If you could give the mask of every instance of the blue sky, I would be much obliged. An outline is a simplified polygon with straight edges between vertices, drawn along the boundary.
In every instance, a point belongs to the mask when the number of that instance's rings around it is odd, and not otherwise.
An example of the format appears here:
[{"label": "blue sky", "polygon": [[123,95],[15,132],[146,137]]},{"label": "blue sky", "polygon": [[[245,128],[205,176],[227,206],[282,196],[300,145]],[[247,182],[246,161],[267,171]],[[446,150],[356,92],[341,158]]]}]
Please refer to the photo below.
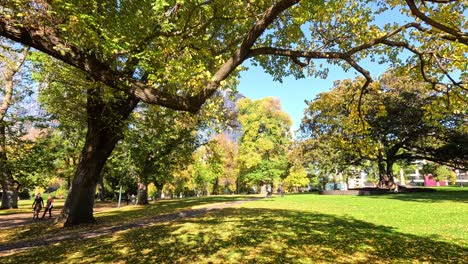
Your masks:
[{"label": "blue sky", "polygon": [[[275,82],[271,76],[263,71],[262,67],[256,67],[247,62],[243,65],[249,67],[249,70],[242,72],[238,89],[243,95],[252,99],[259,99],[269,96],[273,96],[280,99],[284,111],[290,115],[293,121],[293,131],[298,129],[303,116],[303,112],[306,106],[304,100],[311,100],[315,98],[317,94],[325,91],[329,91],[332,86],[334,81],[349,78],[353,78],[358,75],[353,69],[346,72],[339,67],[332,65],[328,65],[329,71],[327,79],[314,78],[310,77],[297,80],[292,77],[284,78],[283,83]],[[367,62],[361,64],[371,72],[372,76],[376,77],[385,71],[387,65],[380,65],[376,62],[373,63]]]}]

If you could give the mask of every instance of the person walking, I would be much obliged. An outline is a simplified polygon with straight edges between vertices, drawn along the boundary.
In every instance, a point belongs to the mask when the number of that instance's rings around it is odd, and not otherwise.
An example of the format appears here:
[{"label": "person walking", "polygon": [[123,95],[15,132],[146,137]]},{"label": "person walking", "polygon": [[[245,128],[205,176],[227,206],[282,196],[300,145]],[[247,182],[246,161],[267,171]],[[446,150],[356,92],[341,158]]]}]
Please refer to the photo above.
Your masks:
[{"label": "person walking", "polygon": [[44,218],[47,212],[49,212],[49,220],[51,217],[51,211],[53,207],[54,200],[52,196],[50,195],[49,194],[47,201],[44,212],[41,219],[45,219]]},{"label": "person walking", "polygon": [[40,193],[39,192],[36,196],[32,206],[33,210],[33,220],[38,219],[39,214],[41,210],[44,205],[44,203]]}]

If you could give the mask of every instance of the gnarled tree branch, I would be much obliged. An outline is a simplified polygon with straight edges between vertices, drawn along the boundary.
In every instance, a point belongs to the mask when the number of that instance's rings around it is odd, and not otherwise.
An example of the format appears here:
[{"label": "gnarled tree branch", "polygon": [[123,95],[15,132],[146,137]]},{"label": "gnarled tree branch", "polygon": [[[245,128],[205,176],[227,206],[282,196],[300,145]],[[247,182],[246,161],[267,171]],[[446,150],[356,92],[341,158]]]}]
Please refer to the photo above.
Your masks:
[{"label": "gnarled tree branch", "polygon": [[[453,36],[461,43],[468,45],[468,34],[457,29],[452,28],[437,21],[429,17],[425,14],[419,10],[419,9],[416,5],[414,0],[405,0],[413,15],[417,17],[429,25]],[[431,0],[433,1],[428,1],[426,2],[444,3],[455,2],[453,1],[443,1]]]},{"label": "gnarled tree branch", "polygon": [[249,51],[256,41],[273,21],[285,10],[299,2],[301,0],[281,0],[273,5],[264,12],[250,30],[246,33],[240,46],[233,54],[229,60],[224,63],[207,83],[205,89],[193,96],[186,96],[165,92],[164,89],[156,89],[152,86],[135,79],[131,75],[116,71],[110,68],[110,66],[100,60],[98,55],[93,52],[88,50],[82,50],[78,47],[69,45],[65,40],[61,39],[60,33],[52,27],[32,25],[33,24],[23,25],[20,21],[0,15],[0,35],[28,46],[33,47],[47,54],[68,64],[84,71],[97,81],[116,89],[122,90],[136,97],[146,103],[159,105],[173,109],[192,112],[197,112],[203,104],[218,88],[221,82],[227,78],[240,64],[248,58]]}]

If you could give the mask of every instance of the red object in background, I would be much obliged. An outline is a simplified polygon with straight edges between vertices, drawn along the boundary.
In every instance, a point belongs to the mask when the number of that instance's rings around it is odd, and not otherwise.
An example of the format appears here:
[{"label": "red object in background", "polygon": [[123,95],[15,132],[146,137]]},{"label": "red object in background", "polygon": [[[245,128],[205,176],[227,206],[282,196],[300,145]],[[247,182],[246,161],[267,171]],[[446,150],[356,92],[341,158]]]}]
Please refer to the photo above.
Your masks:
[{"label": "red object in background", "polygon": [[448,186],[448,184],[447,180],[441,180],[443,181],[439,181],[439,186]]},{"label": "red object in background", "polygon": [[424,175],[424,186],[429,187],[433,187],[437,186],[437,183],[433,176],[430,174],[426,175]]}]

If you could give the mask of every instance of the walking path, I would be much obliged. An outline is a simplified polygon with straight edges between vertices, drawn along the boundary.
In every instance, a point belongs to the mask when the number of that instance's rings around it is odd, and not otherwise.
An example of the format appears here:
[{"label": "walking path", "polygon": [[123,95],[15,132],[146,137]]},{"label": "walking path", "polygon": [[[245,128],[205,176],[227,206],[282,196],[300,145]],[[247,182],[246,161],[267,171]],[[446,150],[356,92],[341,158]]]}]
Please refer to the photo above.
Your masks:
[{"label": "walking path", "polygon": [[[31,224],[33,222],[32,217],[33,216],[32,211],[29,213],[19,213],[3,215],[0,215],[0,231],[4,229],[8,229],[13,227]],[[116,209],[112,204],[108,204],[104,203],[105,204],[100,204],[96,205],[93,209],[94,213],[104,211],[111,209]],[[52,214],[59,214],[63,206],[59,206],[53,208]],[[38,221],[52,221],[54,218],[50,220],[47,215],[43,220]],[[42,217],[42,211],[39,216]]]},{"label": "walking path", "polygon": [[[111,234],[116,232],[139,227],[146,227],[157,223],[173,221],[185,218],[195,217],[209,212],[231,207],[250,201],[257,200],[263,198],[252,198],[246,200],[227,202],[220,204],[216,204],[198,209],[191,209],[173,213],[165,214],[131,223],[114,226],[98,227],[92,230],[87,230],[81,233],[75,234],[55,235],[46,237],[39,240],[27,241],[22,241],[0,244],[0,257],[13,254],[22,251],[41,246],[45,246],[65,241],[94,238]],[[31,217],[29,213],[27,217]]]}]

